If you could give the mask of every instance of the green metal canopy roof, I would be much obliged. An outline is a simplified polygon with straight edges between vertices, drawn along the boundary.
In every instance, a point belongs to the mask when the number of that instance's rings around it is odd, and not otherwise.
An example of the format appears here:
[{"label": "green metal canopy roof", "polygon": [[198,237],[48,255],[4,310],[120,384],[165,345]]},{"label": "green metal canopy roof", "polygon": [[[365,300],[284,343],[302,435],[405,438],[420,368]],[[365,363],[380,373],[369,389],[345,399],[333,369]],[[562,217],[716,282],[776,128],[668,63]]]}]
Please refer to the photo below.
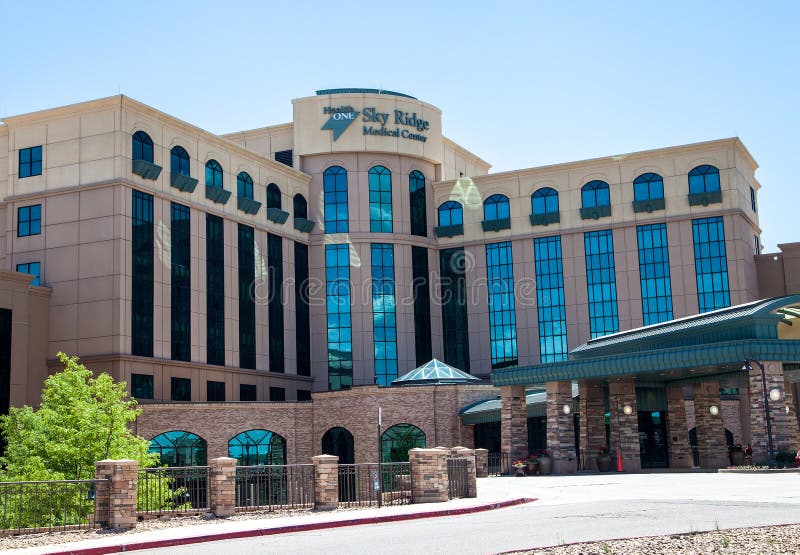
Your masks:
[{"label": "green metal canopy roof", "polygon": [[[467,405],[461,408],[459,412],[462,424],[466,425],[470,425],[500,421],[501,406],[501,402],[500,398],[494,398]],[[541,389],[526,390],[526,411],[527,417],[539,417],[546,416],[546,392]],[[573,384],[572,396],[574,400],[578,395],[578,388],[577,384]],[[572,410],[577,412],[578,408],[575,404]]]},{"label": "green metal canopy roof", "polygon": [[392,381],[392,386],[413,385],[452,384],[459,384],[480,382],[480,379],[438,360],[434,358],[426,364],[414,369],[402,376]]}]

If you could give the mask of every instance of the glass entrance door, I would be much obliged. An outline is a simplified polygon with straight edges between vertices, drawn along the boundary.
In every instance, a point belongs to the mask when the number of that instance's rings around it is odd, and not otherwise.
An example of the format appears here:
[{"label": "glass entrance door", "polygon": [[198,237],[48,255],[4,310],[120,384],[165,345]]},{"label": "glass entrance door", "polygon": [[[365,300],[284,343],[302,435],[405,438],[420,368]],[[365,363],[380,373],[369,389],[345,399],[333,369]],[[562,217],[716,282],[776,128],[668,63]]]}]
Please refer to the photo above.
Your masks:
[{"label": "glass entrance door", "polygon": [[641,463],[642,468],[664,468],[669,467],[667,445],[667,435],[665,417],[665,413],[658,411],[638,411],[638,422],[640,449]]}]

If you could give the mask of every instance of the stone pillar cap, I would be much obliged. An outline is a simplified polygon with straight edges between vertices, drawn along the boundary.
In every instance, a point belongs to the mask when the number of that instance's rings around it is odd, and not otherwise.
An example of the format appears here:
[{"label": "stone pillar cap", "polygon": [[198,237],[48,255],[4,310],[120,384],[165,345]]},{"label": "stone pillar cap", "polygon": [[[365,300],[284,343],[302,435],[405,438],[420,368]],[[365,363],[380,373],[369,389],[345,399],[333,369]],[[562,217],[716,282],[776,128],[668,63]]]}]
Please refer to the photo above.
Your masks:
[{"label": "stone pillar cap", "polygon": [[105,460],[96,461],[94,465],[101,464],[120,464],[124,463],[126,464],[133,463],[138,464],[138,461],[131,459],[103,459]]},{"label": "stone pillar cap", "polygon": [[409,450],[409,452],[434,453],[447,453],[450,451],[446,448],[437,447],[435,448],[413,448]]},{"label": "stone pillar cap", "polygon": [[334,455],[321,454],[323,455],[319,455],[312,457],[312,460],[321,461],[331,461],[335,460],[338,461],[339,457]]},{"label": "stone pillar cap", "polygon": [[213,462],[217,461],[222,462],[227,462],[231,461],[236,462],[237,460],[236,458],[228,457],[216,457],[218,458],[210,459],[209,462]]}]

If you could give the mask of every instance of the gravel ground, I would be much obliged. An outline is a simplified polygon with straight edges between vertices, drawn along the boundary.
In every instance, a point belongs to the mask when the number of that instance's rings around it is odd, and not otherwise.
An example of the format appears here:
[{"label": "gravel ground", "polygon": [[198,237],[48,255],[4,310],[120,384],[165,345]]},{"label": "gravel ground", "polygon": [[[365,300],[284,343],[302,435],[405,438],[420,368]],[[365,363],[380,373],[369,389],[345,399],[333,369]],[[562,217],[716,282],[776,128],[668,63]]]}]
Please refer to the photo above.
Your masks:
[{"label": "gravel ground", "polygon": [[667,555],[680,554],[692,555],[719,554],[740,554],[745,553],[749,555],[795,554],[800,553],[800,524],[791,525],[733,529],[665,536],[646,537],[630,539],[589,542],[524,551],[514,552],[519,555],[595,555],[628,554]]}]

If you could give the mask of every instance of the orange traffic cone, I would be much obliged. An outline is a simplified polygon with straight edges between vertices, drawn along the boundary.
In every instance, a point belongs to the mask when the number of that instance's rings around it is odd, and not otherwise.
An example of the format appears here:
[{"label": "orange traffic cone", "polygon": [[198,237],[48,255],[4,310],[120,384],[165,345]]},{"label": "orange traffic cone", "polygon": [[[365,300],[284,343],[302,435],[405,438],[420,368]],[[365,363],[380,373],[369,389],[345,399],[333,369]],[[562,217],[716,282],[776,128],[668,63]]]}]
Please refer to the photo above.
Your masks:
[{"label": "orange traffic cone", "polygon": [[623,466],[621,451],[618,451],[617,464],[616,472],[622,472],[624,471]]}]

